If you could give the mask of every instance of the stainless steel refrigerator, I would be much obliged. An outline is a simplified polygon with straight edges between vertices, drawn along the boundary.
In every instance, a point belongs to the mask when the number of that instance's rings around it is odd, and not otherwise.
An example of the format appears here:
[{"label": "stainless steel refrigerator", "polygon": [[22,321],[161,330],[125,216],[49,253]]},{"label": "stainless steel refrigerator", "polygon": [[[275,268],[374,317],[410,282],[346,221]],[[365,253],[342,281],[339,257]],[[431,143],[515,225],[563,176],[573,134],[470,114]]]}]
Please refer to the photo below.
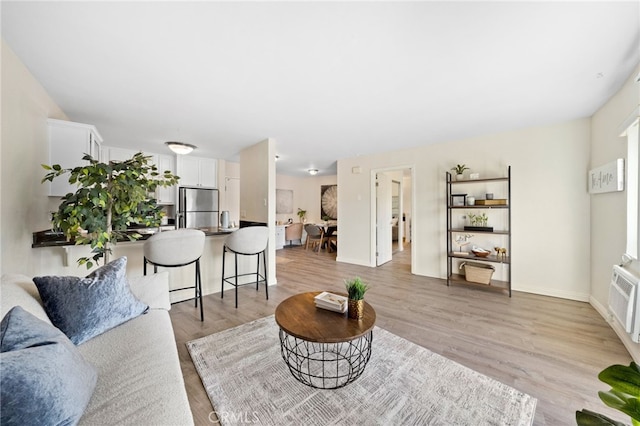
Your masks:
[{"label": "stainless steel refrigerator", "polygon": [[194,187],[179,187],[178,206],[178,228],[203,228],[218,227],[219,221],[219,193],[217,189]]}]

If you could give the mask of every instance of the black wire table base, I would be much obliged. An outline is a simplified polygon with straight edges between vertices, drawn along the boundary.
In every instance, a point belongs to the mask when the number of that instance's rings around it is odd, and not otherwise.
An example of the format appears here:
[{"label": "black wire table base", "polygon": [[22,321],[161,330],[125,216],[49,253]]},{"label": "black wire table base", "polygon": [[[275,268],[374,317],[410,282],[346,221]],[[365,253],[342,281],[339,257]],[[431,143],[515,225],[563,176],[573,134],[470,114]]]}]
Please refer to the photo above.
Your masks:
[{"label": "black wire table base", "polygon": [[343,387],[357,379],[363,372],[371,356],[373,334],[372,330],[360,337],[347,342],[331,343],[316,343],[297,338],[280,329],[279,335],[280,339],[282,356],[293,376],[300,382],[313,388],[326,389],[334,389]]}]

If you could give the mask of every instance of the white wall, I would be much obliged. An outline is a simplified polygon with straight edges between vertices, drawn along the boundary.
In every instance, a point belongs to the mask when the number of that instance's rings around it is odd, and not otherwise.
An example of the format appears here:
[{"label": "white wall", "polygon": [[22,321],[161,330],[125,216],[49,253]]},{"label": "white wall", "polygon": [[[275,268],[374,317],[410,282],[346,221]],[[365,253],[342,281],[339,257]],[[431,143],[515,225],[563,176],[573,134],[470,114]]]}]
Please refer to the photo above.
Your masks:
[{"label": "white wall", "polygon": [[[632,342],[624,331],[608,314],[608,292],[613,264],[619,264],[626,247],[626,190],[622,192],[595,194],[590,197],[592,246],[590,251],[591,259],[591,303],[612,326],[636,361],[640,360],[640,349],[638,344]],[[638,67],[625,83],[621,90],[615,95],[592,117],[591,124],[592,139],[590,168],[597,167],[618,158],[624,158],[627,162],[627,139],[619,136],[619,127],[623,122],[640,104],[640,83],[635,83],[635,77],[640,69]],[[637,272],[640,268],[637,261],[633,266]]]},{"label": "white wall", "polygon": [[23,273],[27,275],[33,275],[40,272],[40,258],[31,247],[32,239],[32,232],[50,228],[48,213],[51,203],[46,195],[47,187],[39,182],[45,173],[40,165],[49,163],[48,155],[47,118],[69,119],[54,102],[2,39],[1,50],[1,94],[2,110],[0,192],[1,196],[0,235],[1,240],[0,249],[0,273]]},{"label": "white wall", "polygon": [[276,175],[276,189],[293,190],[293,212],[285,214],[276,214],[276,220],[284,223],[291,217],[295,223],[299,221],[297,214],[299,208],[307,211],[306,218],[308,222],[316,222],[321,220],[321,185],[335,185],[337,182],[337,175],[327,176],[320,176],[298,177],[283,175]]},{"label": "white wall", "polygon": [[242,150],[240,154],[240,202],[241,220],[260,222],[266,223],[269,228],[269,242],[267,251],[268,277],[270,284],[276,284],[275,267],[275,224],[275,140],[270,138]]},{"label": "white wall", "polygon": [[[590,205],[592,217],[590,229],[594,243],[591,248],[591,272],[592,276],[591,289],[592,296],[602,305],[607,306],[609,284],[613,264],[620,263],[621,255],[625,252],[626,242],[626,191],[599,194],[595,194],[590,197]],[[622,89],[605,104],[592,118],[592,127],[591,160],[588,168],[597,167],[622,157],[627,161],[627,147],[626,138],[620,137],[618,129],[623,122],[639,104],[640,96],[640,83],[635,83],[636,70],[626,82]]]},{"label": "white wall", "polygon": [[[376,260],[371,258],[371,169],[377,169],[410,166],[414,168],[414,204],[415,215],[412,219],[412,248],[416,260],[413,272],[418,275],[446,278],[445,201],[445,173],[455,164],[464,163],[483,176],[505,176],[507,166],[512,165],[512,285],[512,289],[587,301],[590,293],[590,227],[589,212],[590,200],[586,190],[586,174],[589,162],[590,140],[590,119],[582,119],[551,126],[532,128],[494,135],[483,136],[372,156],[338,160],[338,196],[341,243],[338,261],[374,266]],[[363,171],[359,174],[352,174],[352,168],[358,166]]]}]

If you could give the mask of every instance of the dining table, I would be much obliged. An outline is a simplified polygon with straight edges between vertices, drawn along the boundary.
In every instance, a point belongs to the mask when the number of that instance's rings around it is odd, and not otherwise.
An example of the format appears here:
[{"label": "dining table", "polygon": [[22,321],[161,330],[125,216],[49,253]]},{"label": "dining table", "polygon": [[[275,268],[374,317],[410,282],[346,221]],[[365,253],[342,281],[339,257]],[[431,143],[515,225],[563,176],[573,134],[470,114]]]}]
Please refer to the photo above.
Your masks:
[{"label": "dining table", "polygon": [[[337,236],[337,231],[338,225],[337,220],[330,220],[328,221],[324,221],[316,222],[315,225],[320,227],[323,231],[325,236]],[[326,246],[327,242],[323,242],[321,248],[326,248]]]}]

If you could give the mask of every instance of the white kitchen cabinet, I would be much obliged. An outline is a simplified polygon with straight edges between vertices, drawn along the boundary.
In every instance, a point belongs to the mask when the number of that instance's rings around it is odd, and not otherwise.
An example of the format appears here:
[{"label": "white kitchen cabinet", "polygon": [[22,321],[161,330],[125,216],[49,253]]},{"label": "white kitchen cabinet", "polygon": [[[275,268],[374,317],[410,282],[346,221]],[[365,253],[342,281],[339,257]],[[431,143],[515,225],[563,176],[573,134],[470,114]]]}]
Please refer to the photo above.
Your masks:
[{"label": "white kitchen cabinet", "polygon": [[[174,174],[176,174],[175,161],[175,157],[169,155],[156,154],[153,159],[157,158],[156,164],[158,169],[158,173],[162,176],[166,170],[170,171]],[[157,202],[160,204],[175,204],[176,196],[176,186],[171,186],[169,187],[159,187],[156,192]]]},{"label": "white kitchen cabinet", "polygon": [[275,248],[276,250],[281,249],[283,249],[285,244],[285,226],[283,225],[276,225],[275,230]]},{"label": "white kitchen cabinet", "polygon": [[[100,160],[102,138],[94,126],[85,124],[53,119],[48,119],[48,126],[49,148],[49,165],[57,164],[66,169],[80,166],[85,163],[81,158],[86,154],[90,154],[95,160]],[[76,186],[68,183],[68,174],[53,180],[49,185],[49,196],[63,196],[70,192],[75,192]]]},{"label": "white kitchen cabinet", "polygon": [[[157,171],[161,177],[166,169],[174,174],[176,174],[175,157],[170,155],[145,152],[144,155],[151,157],[151,162],[157,166]],[[141,151],[126,148],[114,147],[103,147],[104,161],[122,161],[130,159],[137,153]],[[175,185],[170,187],[157,187],[155,197],[158,204],[175,204],[176,196],[176,189]]]},{"label": "white kitchen cabinet", "polygon": [[181,155],[183,156],[178,156],[178,161],[177,173],[180,178],[179,183],[180,186],[200,186],[204,187],[217,188],[217,159],[189,156]]},{"label": "white kitchen cabinet", "polygon": [[124,161],[132,158],[138,151],[130,149],[125,148],[113,147],[103,147],[104,162],[117,161]]}]

